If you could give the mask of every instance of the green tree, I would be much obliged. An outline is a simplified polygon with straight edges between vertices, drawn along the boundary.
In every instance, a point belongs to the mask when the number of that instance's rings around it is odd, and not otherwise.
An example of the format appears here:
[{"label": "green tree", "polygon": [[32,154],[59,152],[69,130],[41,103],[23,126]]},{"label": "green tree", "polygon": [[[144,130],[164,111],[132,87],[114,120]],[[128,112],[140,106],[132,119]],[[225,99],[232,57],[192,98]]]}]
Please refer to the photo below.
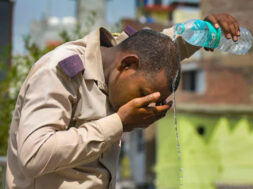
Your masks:
[{"label": "green tree", "polygon": [[8,53],[9,49],[2,52],[0,63],[1,76],[0,85],[0,155],[6,155],[7,144],[8,138],[8,134],[9,126],[11,122],[13,110],[14,110],[16,101],[20,88],[28,73],[30,68],[34,62],[40,58],[44,54],[46,53],[51,49],[47,48],[39,49],[37,45],[31,42],[30,35],[24,38],[25,43],[25,47],[27,54],[22,56],[18,56],[12,57],[11,64],[8,64]]}]

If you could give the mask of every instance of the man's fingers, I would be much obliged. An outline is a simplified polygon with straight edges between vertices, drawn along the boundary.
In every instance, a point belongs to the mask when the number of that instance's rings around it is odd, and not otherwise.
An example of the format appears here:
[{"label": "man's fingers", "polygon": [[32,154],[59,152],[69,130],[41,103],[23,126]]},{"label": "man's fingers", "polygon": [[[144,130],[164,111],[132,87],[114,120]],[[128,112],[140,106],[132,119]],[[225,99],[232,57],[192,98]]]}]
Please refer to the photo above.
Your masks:
[{"label": "man's fingers", "polygon": [[230,28],[233,38],[232,37],[233,41],[237,41],[238,40],[236,28],[235,29],[234,24],[230,24]]},{"label": "man's fingers", "polygon": [[217,20],[213,15],[210,15],[206,17],[205,20],[211,22],[216,29],[220,28],[219,27],[219,24]]},{"label": "man's fingers", "polygon": [[171,101],[167,102],[166,104],[153,107],[156,109],[157,114],[166,113],[172,106],[173,102]]},{"label": "man's fingers", "polygon": [[203,48],[207,51],[210,51],[210,48],[205,47]]},{"label": "man's fingers", "polygon": [[221,28],[222,28],[223,31],[225,36],[226,36],[227,39],[230,39],[231,37],[231,35],[229,31],[230,31],[228,23],[225,21],[220,21],[219,23]]},{"label": "man's fingers", "polygon": [[233,41],[237,41],[239,36],[240,36],[240,29],[239,24],[235,18],[230,15],[229,18],[228,22],[230,22],[229,27],[230,25],[230,33],[231,31]]},{"label": "man's fingers", "polygon": [[214,52],[213,51],[215,50],[211,48],[204,47],[205,50],[208,51]]},{"label": "man's fingers", "polygon": [[167,111],[171,108],[172,104],[172,102],[170,102],[167,104],[158,106],[150,107],[146,107],[141,110],[141,112],[142,110],[144,114],[151,115],[155,115],[153,116],[163,114],[165,113],[165,115]]},{"label": "man's fingers", "polygon": [[228,14],[219,14],[214,16],[218,22],[221,28],[224,33],[225,37],[228,39],[233,39],[233,41],[237,41],[239,36],[240,36],[240,31],[239,24],[235,18]]},{"label": "man's fingers", "polygon": [[222,30],[224,34],[227,39],[231,39],[231,37],[233,41],[237,41],[239,36],[240,36],[240,29],[238,21],[232,16],[228,14],[224,13],[222,14],[216,14],[210,15],[205,18],[205,20],[211,22],[214,26],[216,29],[220,27]]},{"label": "man's fingers", "polygon": [[156,106],[155,108],[156,108],[158,113],[163,113],[161,112],[168,111],[171,107],[173,105],[164,105],[160,106]]},{"label": "man's fingers", "polygon": [[235,29],[235,32],[237,36],[240,36],[240,27],[238,22],[233,18],[233,25]]},{"label": "man's fingers", "polygon": [[143,107],[143,112],[148,115],[154,115],[158,113],[158,109],[157,111],[156,107],[145,107],[144,109]]},{"label": "man's fingers", "polygon": [[230,24],[234,24],[233,25],[235,29],[235,35],[240,36],[240,29],[238,21],[232,16],[230,14],[229,19],[230,19],[232,23]]},{"label": "man's fingers", "polygon": [[240,34],[240,29],[239,24],[234,24],[234,26],[236,29],[236,34],[239,38]]},{"label": "man's fingers", "polygon": [[154,122],[166,116],[166,114],[168,110],[164,111],[164,112],[154,115],[152,119],[152,122]]},{"label": "man's fingers", "polygon": [[160,93],[158,92],[154,92],[156,93],[153,93],[149,95],[142,97],[134,99],[133,102],[134,103],[136,107],[144,107],[153,102],[155,102],[159,99],[160,95]]}]

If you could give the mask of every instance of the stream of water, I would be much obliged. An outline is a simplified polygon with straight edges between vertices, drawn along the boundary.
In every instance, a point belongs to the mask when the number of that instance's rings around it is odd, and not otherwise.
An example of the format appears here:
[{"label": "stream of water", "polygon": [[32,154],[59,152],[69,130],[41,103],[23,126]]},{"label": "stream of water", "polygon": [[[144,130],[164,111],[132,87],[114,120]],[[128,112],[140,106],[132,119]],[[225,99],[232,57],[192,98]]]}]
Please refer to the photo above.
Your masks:
[{"label": "stream of water", "polygon": [[177,119],[176,102],[175,92],[176,88],[176,78],[177,78],[179,73],[177,71],[175,79],[174,78],[172,86],[173,98],[173,102],[174,118],[174,123],[176,139],[177,151],[178,155],[179,167],[179,180],[180,178],[179,182],[181,188],[183,185],[183,168],[181,167],[182,165],[181,151],[179,139],[178,134],[178,128]]}]

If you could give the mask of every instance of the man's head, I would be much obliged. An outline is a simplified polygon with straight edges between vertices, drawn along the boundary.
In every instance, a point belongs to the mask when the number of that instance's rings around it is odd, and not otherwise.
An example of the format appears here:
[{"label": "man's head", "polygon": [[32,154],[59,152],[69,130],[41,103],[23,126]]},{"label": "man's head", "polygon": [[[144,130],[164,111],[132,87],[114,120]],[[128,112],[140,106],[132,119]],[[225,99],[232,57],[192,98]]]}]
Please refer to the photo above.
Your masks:
[{"label": "man's head", "polygon": [[168,36],[151,30],[140,30],[125,40],[116,47],[117,56],[114,60],[114,66],[111,70],[108,81],[109,93],[109,99],[114,109],[117,110],[118,108],[134,98],[144,96],[154,92],[160,92],[161,96],[159,100],[161,102],[167,98],[172,92],[173,81],[176,80],[175,89],[176,91],[180,78],[180,66],[179,55],[176,46]]}]

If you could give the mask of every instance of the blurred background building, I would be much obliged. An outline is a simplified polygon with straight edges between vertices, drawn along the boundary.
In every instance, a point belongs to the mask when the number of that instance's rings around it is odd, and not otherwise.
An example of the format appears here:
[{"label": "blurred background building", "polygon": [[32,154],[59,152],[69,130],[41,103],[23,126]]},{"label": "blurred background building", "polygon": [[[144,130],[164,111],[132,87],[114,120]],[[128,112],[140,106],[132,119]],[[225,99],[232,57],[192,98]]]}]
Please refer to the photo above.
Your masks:
[{"label": "blurred background building", "polygon": [[97,27],[105,27],[109,26],[106,21],[106,5],[107,1],[103,0],[95,0],[97,1],[91,0],[77,0],[77,19],[79,24],[81,24],[83,30],[86,27],[91,16],[92,13],[94,17],[95,18],[91,18],[96,20],[95,24],[92,26],[92,30],[93,29]]},{"label": "blurred background building", "polygon": [[62,41],[61,37],[59,34],[64,31],[69,35],[72,36],[74,31],[77,26],[80,26],[81,31],[93,30],[98,27],[110,27],[110,25],[106,23],[106,18],[105,14],[106,10],[106,0],[99,0],[95,1],[89,0],[75,0],[76,4],[74,16],[64,16],[62,17],[52,16],[53,14],[51,10],[52,2],[47,0],[47,8],[45,13],[42,19],[37,21],[33,21],[31,24],[31,28],[30,32],[32,41],[33,41],[41,48],[45,47],[58,46]]},{"label": "blurred background building", "polygon": [[71,32],[73,32],[73,28],[75,28],[77,22],[75,17],[62,17],[64,18],[55,17],[47,15],[46,17],[41,20],[37,21],[33,21],[31,24],[31,40],[35,42],[39,47],[39,48],[50,47],[55,47],[61,44],[61,40],[62,40],[59,34],[60,32],[64,31],[71,35]]}]

